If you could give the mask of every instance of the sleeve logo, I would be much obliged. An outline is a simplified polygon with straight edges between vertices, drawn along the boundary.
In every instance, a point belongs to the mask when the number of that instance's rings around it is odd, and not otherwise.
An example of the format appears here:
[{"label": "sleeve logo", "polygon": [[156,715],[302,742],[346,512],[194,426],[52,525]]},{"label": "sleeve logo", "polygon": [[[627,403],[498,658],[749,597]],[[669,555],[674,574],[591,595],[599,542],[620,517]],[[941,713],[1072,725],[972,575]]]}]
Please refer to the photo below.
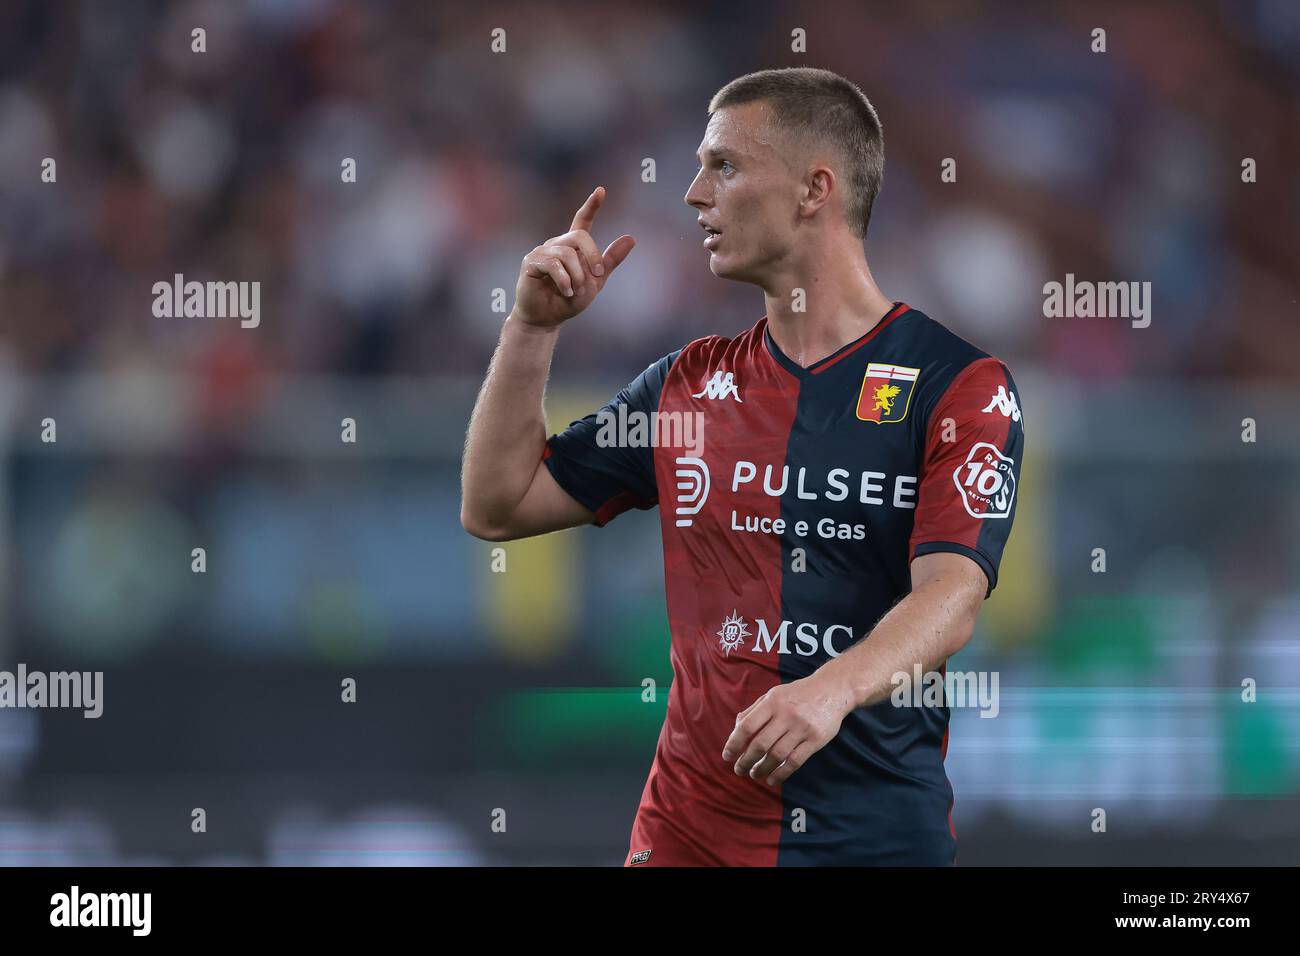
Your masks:
[{"label": "sleeve logo", "polygon": [[860,420],[878,423],[901,422],[906,416],[920,369],[884,363],[869,363],[864,379],[857,406],[857,416]]},{"label": "sleeve logo", "polygon": [[1015,491],[1014,459],[1004,455],[992,444],[980,441],[972,447],[965,462],[954,471],[953,478],[968,513],[975,518],[1008,518],[1013,503]]},{"label": "sleeve logo", "polygon": [[999,385],[997,391],[991,399],[989,404],[982,411],[986,413],[996,411],[1016,422],[1021,421],[1021,412],[1014,392],[1008,394],[1005,386]]}]

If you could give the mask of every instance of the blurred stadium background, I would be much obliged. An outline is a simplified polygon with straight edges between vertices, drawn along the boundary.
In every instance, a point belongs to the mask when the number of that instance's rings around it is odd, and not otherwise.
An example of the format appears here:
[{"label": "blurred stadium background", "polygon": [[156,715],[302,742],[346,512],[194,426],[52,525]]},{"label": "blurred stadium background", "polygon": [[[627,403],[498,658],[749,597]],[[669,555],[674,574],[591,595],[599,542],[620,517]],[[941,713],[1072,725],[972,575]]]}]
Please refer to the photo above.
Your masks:
[{"label": "blurred stadium background", "polygon": [[[763,314],[759,292],[711,277],[686,192],[710,94],[732,77],[767,66],[822,65],[858,81],[883,116],[888,159],[867,253],[885,294],[910,302],[1006,360],[1020,383],[1029,444],[1016,529],[997,590],[955,667],[1001,671],[1001,716],[955,712],[948,760],[962,863],[1293,864],[1300,860],[1300,314],[1300,7],[1293,2],[992,4],[349,3],[320,0],[156,3],[7,0],[0,20],[0,668],[104,670],[104,714],[0,709],[0,863],[620,864],[658,731],[670,677],[657,514],[633,512],[611,525],[508,546],[508,574],[458,525],[459,455],[469,410],[503,317],[491,308],[492,289],[513,290],[521,255],[561,230],[594,184],[608,186],[596,241],[631,232],[639,244],[597,304],[562,334],[548,406],[552,431],[595,407],[654,359],[702,334],[739,332]],[[1042,285],[1070,272],[1082,279],[1153,282],[1153,321],[1042,318]],[[262,282],[262,321],[154,318],[151,286],[173,277]],[[190,548],[207,548],[208,573],[190,573]],[[1259,681],[1259,703],[1239,703],[1242,678]],[[357,678],[358,703],[339,703],[342,678]],[[643,678],[660,682],[659,704],[640,702]],[[794,27],[808,31],[808,55],[789,52]],[[357,419],[357,444],[340,443],[341,418]],[[358,182],[340,183],[341,158],[357,159]],[[1088,829],[1096,806],[1110,815],[1105,837]],[[958,182],[939,181],[943,158],[958,158]],[[39,181],[42,158],[57,159],[57,184]],[[193,807],[208,811],[208,833],[190,833]],[[1106,28],[1108,52],[1090,53],[1092,28]],[[189,51],[193,27],[207,29],[207,53]],[[1107,548],[1108,573],[1089,571],[1095,547]],[[1257,160],[1258,183],[1241,182],[1242,158]],[[57,444],[40,441],[43,418],[57,420]],[[507,53],[489,52],[495,27],[507,30]],[[1244,417],[1258,421],[1258,442],[1241,442]],[[644,157],[656,158],[657,182],[640,181]],[[496,807],[508,811],[507,833],[489,829]]]}]

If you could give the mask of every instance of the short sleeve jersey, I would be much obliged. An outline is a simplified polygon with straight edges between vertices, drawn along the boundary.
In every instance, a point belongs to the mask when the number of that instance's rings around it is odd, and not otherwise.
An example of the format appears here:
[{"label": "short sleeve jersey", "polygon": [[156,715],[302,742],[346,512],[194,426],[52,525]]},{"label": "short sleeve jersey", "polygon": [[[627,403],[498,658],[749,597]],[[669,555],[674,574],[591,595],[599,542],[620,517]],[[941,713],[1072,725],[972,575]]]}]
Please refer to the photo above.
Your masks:
[{"label": "short sleeve jersey", "polygon": [[[766,317],[736,338],[703,337],[653,363],[604,407],[548,439],[545,461],[557,483],[605,524],[626,510],[660,507],[673,681],[664,724],[633,829],[627,864],[826,865],[951,863],[955,856],[951,787],[944,770],[949,714],[945,706],[897,707],[889,699],[850,712],[836,737],[778,788],[737,776],[720,755],[738,714],[776,684],[798,680],[869,635],[878,620],[910,591],[911,559],[940,550],[965,555],[982,568],[991,594],[1015,515],[1024,436],[1018,391],[1006,365],[901,301],[866,334],[806,369],[784,355],[768,333]],[[804,814],[802,827],[792,826],[796,809]]]}]

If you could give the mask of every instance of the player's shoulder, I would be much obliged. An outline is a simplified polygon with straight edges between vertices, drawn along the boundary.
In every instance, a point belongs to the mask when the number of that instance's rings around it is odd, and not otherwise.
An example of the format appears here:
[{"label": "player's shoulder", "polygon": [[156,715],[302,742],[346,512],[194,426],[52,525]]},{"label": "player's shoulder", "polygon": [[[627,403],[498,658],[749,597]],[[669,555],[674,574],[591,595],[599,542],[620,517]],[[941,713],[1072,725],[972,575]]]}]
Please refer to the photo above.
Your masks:
[{"label": "player's shoulder", "polygon": [[1000,357],[975,344],[925,313],[913,309],[899,319],[903,324],[894,340],[900,353],[893,358],[901,365],[917,367],[919,421],[924,435],[937,409],[944,409],[944,415],[961,416],[990,408],[1007,409],[1020,421],[1018,389],[1009,367]]},{"label": "player's shoulder", "polygon": [[755,325],[733,336],[711,334],[692,340],[674,354],[673,369],[688,376],[698,373],[713,373],[720,370],[736,372],[752,362],[763,344],[762,331],[766,321],[760,319]]},{"label": "player's shoulder", "polygon": [[993,381],[1000,379],[1010,380],[1010,369],[1001,358],[973,343],[943,323],[918,309],[912,308],[900,318],[901,340],[921,369],[923,384],[929,390],[942,393],[960,379],[965,382],[974,379]]},{"label": "player's shoulder", "polygon": [[689,380],[702,371],[712,374],[721,370],[736,371],[748,360],[749,344],[754,338],[754,328],[732,338],[716,335],[708,335],[695,339],[652,362],[625,390],[627,398],[640,405],[657,406],[661,395],[670,378],[685,376]]},{"label": "player's shoulder", "polygon": [[765,319],[760,319],[755,325],[733,336],[712,334],[695,339],[682,348],[679,360],[696,364],[710,364],[715,365],[721,362],[742,363],[751,359],[753,355],[762,345],[762,330],[765,325]]}]

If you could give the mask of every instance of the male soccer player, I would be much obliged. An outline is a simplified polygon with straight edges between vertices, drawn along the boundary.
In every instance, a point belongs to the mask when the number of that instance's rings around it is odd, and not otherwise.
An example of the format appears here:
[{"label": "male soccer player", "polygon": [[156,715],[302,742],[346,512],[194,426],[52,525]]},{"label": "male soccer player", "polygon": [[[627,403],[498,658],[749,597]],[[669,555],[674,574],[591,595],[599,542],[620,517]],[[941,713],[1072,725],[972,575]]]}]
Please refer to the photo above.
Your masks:
[{"label": "male soccer player", "polygon": [[[944,771],[948,707],[912,705],[913,693],[894,695],[896,674],[933,673],[969,640],[979,608],[992,589],[1014,514],[1024,433],[1016,387],[1005,365],[907,304],[884,297],[867,267],[863,242],[884,166],[882,130],[873,106],[853,83],[829,71],[797,68],[750,73],[715,94],[699,157],[702,165],[684,200],[698,212],[713,275],[760,286],[767,314],[736,338],[706,335],[653,363],[601,410],[547,439],[541,403],[559,327],[588,306],[635,245],[625,234],[600,252],[589,231],[606,192],[599,186],[578,210],[569,232],[549,239],[523,257],[516,297],[470,423],[463,472],[462,524],[481,539],[508,540],[588,523],[601,526],[626,510],[660,505],[673,676],[667,714],[632,831],[626,865],[953,864],[952,789]],[[682,427],[650,446],[610,427],[633,412],[699,416],[702,440],[688,443]]]}]

